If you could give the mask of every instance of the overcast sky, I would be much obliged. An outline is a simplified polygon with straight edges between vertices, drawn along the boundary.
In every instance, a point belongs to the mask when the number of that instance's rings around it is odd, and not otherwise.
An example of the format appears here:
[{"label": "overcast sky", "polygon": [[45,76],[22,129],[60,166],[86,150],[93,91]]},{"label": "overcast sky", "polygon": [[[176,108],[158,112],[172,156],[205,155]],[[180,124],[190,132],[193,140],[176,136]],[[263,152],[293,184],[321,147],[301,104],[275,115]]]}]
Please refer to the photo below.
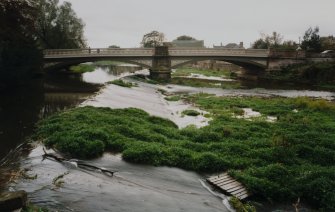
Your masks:
[{"label": "overcast sky", "polygon": [[111,45],[118,45],[122,47],[139,47],[144,34],[153,30],[157,30],[165,34],[167,41],[170,41],[181,35],[189,35],[204,41],[206,46],[210,47],[214,44],[218,45],[222,42],[223,44],[244,42],[246,48],[251,43],[260,37],[260,33],[271,34],[274,30],[283,35],[285,40],[293,40],[297,41],[309,27],[319,26],[320,30],[320,35],[335,35],[335,0],[217,0],[105,0],[66,0],[72,3],[73,8],[77,14],[86,23],[85,33],[89,46],[102,48]]}]

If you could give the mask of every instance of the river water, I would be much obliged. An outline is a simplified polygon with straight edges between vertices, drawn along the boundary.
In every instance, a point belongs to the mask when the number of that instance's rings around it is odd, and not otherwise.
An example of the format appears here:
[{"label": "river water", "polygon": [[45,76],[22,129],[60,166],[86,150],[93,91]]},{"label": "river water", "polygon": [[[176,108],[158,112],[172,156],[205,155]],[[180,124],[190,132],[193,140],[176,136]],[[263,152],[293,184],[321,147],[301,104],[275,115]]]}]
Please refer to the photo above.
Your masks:
[{"label": "river water", "polygon": [[[114,177],[107,176],[102,173],[90,170],[81,169],[70,164],[59,163],[48,159],[42,160],[43,151],[41,144],[36,144],[32,147],[23,146],[17,149],[16,147],[23,143],[32,132],[35,124],[38,120],[56,112],[72,107],[89,105],[115,108],[136,107],[140,108],[151,114],[171,119],[180,127],[184,127],[190,124],[194,124],[198,127],[205,126],[210,121],[203,116],[193,117],[181,116],[181,111],[188,109],[198,110],[203,114],[207,113],[180,101],[176,102],[169,102],[164,99],[164,95],[157,90],[163,90],[171,94],[204,92],[222,96],[284,96],[288,97],[307,96],[334,100],[335,92],[302,90],[291,90],[279,89],[275,90],[258,88],[244,89],[197,88],[173,85],[154,85],[136,81],[137,87],[125,88],[110,84],[101,85],[104,83],[122,77],[129,81],[134,81],[127,75],[138,74],[147,75],[149,70],[140,70],[136,67],[123,66],[110,68],[97,68],[93,73],[87,73],[82,76],[55,74],[46,76],[44,81],[40,80],[33,81],[32,86],[1,94],[0,111],[0,140],[1,144],[0,153],[0,185],[2,190],[18,190],[23,189],[27,191],[31,202],[57,211],[230,211],[226,197],[209,189],[204,180],[207,176],[175,168],[146,166],[127,163],[121,160],[121,156],[107,153],[102,156],[104,157],[84,162],[117,171]],[[36,176],[36,179],[19,178],[15,179],[15,173],[25,168],[27,176]],[[54,178],[63,174],[64,183],[59,187],[53,183]],[[3,183],[10,178],[14,179],[9,183]]]}]

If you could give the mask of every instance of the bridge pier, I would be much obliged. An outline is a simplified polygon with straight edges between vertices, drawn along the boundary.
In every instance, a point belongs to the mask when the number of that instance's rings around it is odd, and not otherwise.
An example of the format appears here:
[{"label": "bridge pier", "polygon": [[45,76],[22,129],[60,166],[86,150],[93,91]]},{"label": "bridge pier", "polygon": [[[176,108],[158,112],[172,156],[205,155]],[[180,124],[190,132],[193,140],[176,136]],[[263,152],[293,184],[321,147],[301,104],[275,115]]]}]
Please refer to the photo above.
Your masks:
[{"label": "bridge pier", "polygon": [[157,46],[159,47],[155,47],[153,59],[152,63],[152,67],[150,70],[150,78],[154,79],[152,80],[163,81],[169,81],[171,78],[171,60],[169,55],[169,51],[167,46]]}]

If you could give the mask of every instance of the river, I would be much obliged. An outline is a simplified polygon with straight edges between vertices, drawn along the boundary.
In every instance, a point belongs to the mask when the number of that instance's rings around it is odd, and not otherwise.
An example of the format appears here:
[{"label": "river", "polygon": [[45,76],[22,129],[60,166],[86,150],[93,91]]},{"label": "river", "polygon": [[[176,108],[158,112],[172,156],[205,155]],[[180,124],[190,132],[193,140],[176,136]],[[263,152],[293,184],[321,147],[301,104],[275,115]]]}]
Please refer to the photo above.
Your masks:
[{"label": "river", "polygon": [[[148,74],[148,70],[139,70],[133,66],[110,67],[99,67],[93,72],[81,75],[55,74],[48,75],[42,80],[34,80],[29,87],[20,88],[1,94],[0,111],[0,139],[1,143],[0,154],[1,161],[0,184],[2,190],[26,190],[32,203],[58,211],[230,211],[226,197],[209,189],[204,180],[206,176],[176,168],[144,166],[127,163],[121,160],[120,155],[105,153],[103,157],[85,162],[117,171],[114,177],[107,176],[101,173],[76,167],[70,164],[62,164],[48,159],[42,160],[43,151],[41,143],[31,146],[21,146],[31,134],[37,121],[49,115],[72,107],[89,105],[115,108],[136,107],[140,108],[151,114],[171,119],[180,127],[184,127],[190,124],[194,124],[198,127],[205,126],[209,120],[203,116],[194,117],[180,116],[181,112],[186,109],[199,109],[182,102],[169,102],[164,99],[164,95],[156,90],[160,89],[172,94],[179,93],[210,93],[221,96],[282,96],[289,97],[302,96],[319,97],[331,100],[335,98],[335,92],[320,91],[254,88],[246,89],[197,88],[174,85],[155,85],[136,81],[138,87],[128,88],[103,83],[123,77],[128,81],[135,81],[128,75],[139,74]],[[36,176],[36,179],[19,178],[9,183],[3,183],[21,169],[26,169],[28,176]],[[53,182],[54,178],[63,174],[64,185],[58,187]],[[204,115],[207,111],[201,111]]]}]

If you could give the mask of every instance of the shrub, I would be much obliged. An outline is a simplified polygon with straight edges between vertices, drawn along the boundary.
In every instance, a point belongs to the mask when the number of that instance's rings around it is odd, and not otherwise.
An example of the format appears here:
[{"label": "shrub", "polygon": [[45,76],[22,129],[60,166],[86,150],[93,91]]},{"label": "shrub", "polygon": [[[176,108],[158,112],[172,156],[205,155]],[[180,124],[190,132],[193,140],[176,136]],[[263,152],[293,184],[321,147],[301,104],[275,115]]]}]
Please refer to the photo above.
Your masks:
[{"label": "shrub", "polygon": [[200,115],[200,112],[199,112],[195,110],[186,110],[182,111],[183,116],[184,115],[191,116],[196,116]]},{"label": "shrub", "polygon": [[173,96],[169,96],[164,98],[165,100],[170,101],[179,101],[181,98],[181,96],[177,95]]},{"label": "shrub", "polygon": [[249,204],[243,204],[239,199],[235,197],[231,197],[229,200],[230,205],[237,211],[235,212],[256,212],[256,208],[253,206]]},{"label": "shrub", "polygon": [[111,84],[118,85],[118,86],[131,88],[132,87],[137,86],[137,84],[129,82],[126,82],[121,79],[116,79],[118,80],[112,80],[114,81],[107,82],[107,84]]}]

